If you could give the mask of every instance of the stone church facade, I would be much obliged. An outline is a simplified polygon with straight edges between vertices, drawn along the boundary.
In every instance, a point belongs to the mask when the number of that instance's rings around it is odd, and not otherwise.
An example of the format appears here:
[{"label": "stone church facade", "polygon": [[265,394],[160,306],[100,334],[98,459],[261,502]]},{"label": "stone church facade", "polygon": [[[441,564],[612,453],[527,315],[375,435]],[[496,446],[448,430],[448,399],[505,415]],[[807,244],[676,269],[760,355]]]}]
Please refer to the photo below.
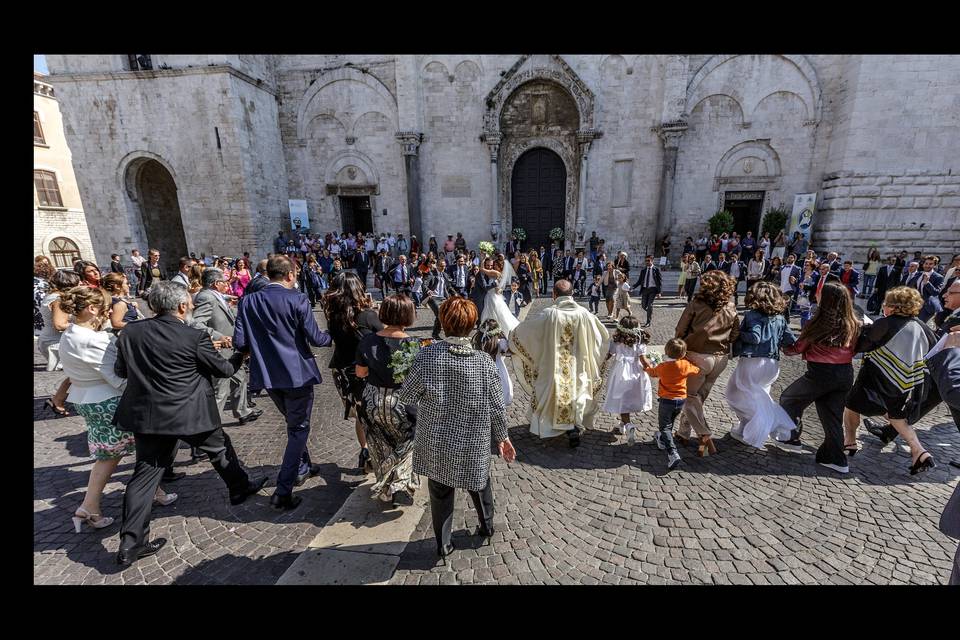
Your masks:
[{"label": "stone church facade", "polygon": [[443,239],[447,233],[463,232],[471,246],[494,236],[500,244],[513,227],[523,227],[538,245],[553,227],[563,228],[567,244],[580,246],[595,229],[611,248],[645,253],[666,233],[678,244],[706,229],[706,220],[721,207],[734,211],[739,231],[758,230],[762,213],[783,203],[789,211],[796,193],[817,193],[813,245],[864,256],[868,246],[949,254],[960,250],[960,56],[727,55],[369,55],[155,55],[137,56],[47,56],[99,262],[112,252],[157,245],[169,258],[187,251],[265,255],[279,229],[290,230],[288,199],[306,200],[310,231],[369,230]]}]

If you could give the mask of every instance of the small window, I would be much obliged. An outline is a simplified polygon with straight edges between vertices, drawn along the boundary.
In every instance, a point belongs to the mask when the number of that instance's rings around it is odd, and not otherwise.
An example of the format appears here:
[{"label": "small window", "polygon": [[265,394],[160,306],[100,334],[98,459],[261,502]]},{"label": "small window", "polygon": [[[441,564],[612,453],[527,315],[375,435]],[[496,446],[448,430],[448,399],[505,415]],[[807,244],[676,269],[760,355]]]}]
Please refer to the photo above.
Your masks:
[{"label": "small window", "polygon": [[34,111],[34,130],[35,144],[46,144],[43,132],[41,123],[38,112]]},{"label": "small window", "polygon": [[146,54],[128,54],[128,63],[131,70],[152,70],[152,65],[151,56]]},{"label": "small window", "polygon": [[74,262],[81,259],[81,255],[78,246],[70,239],[63,237],[56,237],[50,243],[49,248],[49,252],[53,259],[54,266],[58,268],[69,269],[73,268]]},{"label": "small window", "polygon": [[35,170],[34,173],[35,187],[37,191],[39,201],[41,206],[63,207],[61,196],[55,174],[51,171]]}]

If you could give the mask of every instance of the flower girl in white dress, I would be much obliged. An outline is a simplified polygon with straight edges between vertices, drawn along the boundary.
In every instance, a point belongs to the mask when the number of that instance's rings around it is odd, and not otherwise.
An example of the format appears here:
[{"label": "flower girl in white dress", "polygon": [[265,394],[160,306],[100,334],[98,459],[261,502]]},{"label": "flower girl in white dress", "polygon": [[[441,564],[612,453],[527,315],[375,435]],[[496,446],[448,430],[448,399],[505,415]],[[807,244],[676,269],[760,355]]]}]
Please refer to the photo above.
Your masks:
[{"label": "flower girl in white dress", "polygon": [[630,445],[635,442],[635,425],[630,422],[630,413],[650,411],[653,405],[652,383],[638,358],[647,352],[645,343],[649,341],[649,334],[639,329],[639,321],[635,316],[629,315],[619,320],[616,330],[612,338],[606,359],[615,358],[615,364],[609,375],[605,402],[603,407],[604,411],[620,414],[621,422],[620,431],[627,434]]},{"label": "flower girl in white dress", "polygon": [[505,406],[509,406],[512,402],[513,390],[512,381],[507,370],[504,359],[508,352],[508,343],[504,332],[495,319],[486,319],[480,326],[473,339],[473,345],[475,349],[486,352],[493,359],[500,377]]}]

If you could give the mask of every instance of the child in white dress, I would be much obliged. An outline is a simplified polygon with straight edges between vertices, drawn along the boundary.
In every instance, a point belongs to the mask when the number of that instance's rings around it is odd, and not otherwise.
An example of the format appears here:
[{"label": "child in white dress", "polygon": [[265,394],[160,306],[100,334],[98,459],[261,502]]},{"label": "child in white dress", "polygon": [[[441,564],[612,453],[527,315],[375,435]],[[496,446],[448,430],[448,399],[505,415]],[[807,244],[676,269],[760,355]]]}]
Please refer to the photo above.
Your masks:
[{"label": "child in white dress", "polygon": [[606,359],[615,358],[615,364],[609,375],[603,411],[620,414],[621,422],[620,431],[627,434],[629,444],[635,443],[635,426],[630,420],[630,413],[648,411],[652,409],[652,384],[648,374],[644,372],[640,356],[646,354],[646,345],[651,336],[639,328],[639,321],[635,316],[629,315],[621,319],[612,338]]},{"label": "child in white dress", "polygon": [[486,352],[494,361],[501,380],[505,406],[509,406],[512,402],[513,392],[513,385],[505,364],[504,358],[508,353],[508,342],[505,335],[498,322],[494,319],[486,319],[480,326],[473,339],[473,345],[475,349]]}]

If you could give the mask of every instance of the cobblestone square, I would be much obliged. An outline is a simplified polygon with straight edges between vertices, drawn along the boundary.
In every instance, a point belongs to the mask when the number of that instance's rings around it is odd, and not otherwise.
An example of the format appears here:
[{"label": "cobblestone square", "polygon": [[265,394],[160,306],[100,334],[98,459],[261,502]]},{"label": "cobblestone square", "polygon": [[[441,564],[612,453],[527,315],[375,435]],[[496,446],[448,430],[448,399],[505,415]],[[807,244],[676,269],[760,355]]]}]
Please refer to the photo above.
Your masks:
[{"label": "cobblestone square", "polygon": [[[957,544],[936,529],[941,511],[957,482],[958,471],[945,462],[958,457],[960,434],[942,405],[918,424],[919,437],[938,460],[937,468],[919,476],[908,475],[909,456],[861,430],[862,450],[851,462],[851,472],[845,477],[814,464],[812,452],[823,437],[813,408],[805,415],[807,455],[749,448],[727,436],[735,418],[722,395],[733,364],[722,375],[707,404],[708,417],[718,443],[718,454],[697,459],[694,449],[682,450],[683,464],[668,475],[664,455],[652,443],[656,411],[633,416],[640,429],[635,446],[613,430],[618,417],[604,413],[578,449],[569,449],[565,439],[540,440],[529,435],[524,410],[528,398],[519,387],[507,414],[518,460],[509,466],[497,457],[492,465],[496,532],[487,547],[471,536],[477,520],[465,493],[458,492],[453,536],[458,549],[443,566],[438,560],[427,508],[389,581],[394,584],[945,584]],[[61,373],[46,373],[37,356],[34,369],[34,578],[35,584],[274,584],[363,480],[355,468],[358,450],[351,420],[342,420],[342,406],[328,375],[318,388],[309,448],[324,472],[297,490],[305,502],[295,511],[279,514],[267,505],[270,488],[238,507],[229,506],[225,488],[208,463],[190,464],[188,449],[180,450],[176,469],[189,475],[165,488],[181,496],[171,507],[154,507],[151,535],[171,540],[159,553],[120,573],[114,565],[118,524],[96,532],[73,533],[70,516],[80,501],[90,467],[83,421],[75,415],[54,419],[43,403],[60,382]],[[274,481],[286,439],[281,417],[266,395],[256,401],[266,414],[254,423],[225,427],[246,467]],[[124,459],[104,493],[103,514],[120,517],[123,486],[132,473],[132,457]],[[662,345],[671,334],[682,307],[666,297],[655,309],[653,345]],[[803,372],[801,359],[784,357],[773,397]],[[414,334],[428,336],[433,317],[426,308],[419,310]],[[318,361],[323,372],[331,350],[317,349]],[[531,312],[548,305],[549,299],[538,299]]]}]

